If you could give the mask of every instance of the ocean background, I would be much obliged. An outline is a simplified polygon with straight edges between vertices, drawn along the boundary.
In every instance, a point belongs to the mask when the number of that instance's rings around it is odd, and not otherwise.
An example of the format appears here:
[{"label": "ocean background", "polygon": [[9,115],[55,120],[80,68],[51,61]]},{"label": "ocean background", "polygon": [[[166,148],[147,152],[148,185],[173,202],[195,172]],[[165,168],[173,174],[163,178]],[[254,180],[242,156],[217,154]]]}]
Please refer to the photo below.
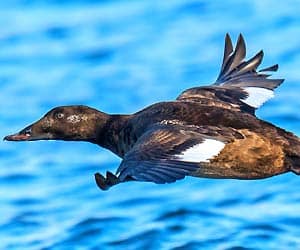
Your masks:
[{"label": "ocean background", "polygon": [[[218,75],[223,54],[224,36],[228,31],[235,41],[240,32],[246,38],[248,58],[261,49],[265,52],[264,67],[279,63],[280,67],[276,77],[286,78],[285,82],[276,92],[276,97],[264,105],[257,113],[259,117],[300,135],[300,1],[212,1],[180,0],[156,1],[36,0],[0,1],[0,137],[16,132],[39,118],[54,106],[77,104],[88,105],[109,113],[132,113],[155,102],[174,99],[183,89],[212,83]],[[263,180],[252,181],[203,179],[189,177],[169,185],[135,182],[118,185],[105,192],[98,189],[93,176],[95,172],[115,171],[121,160],[109,151],[88,143],[51,141],[17,143],[0,141],[0,249],[8,250],[119,249],[133,250],[238,249],[300,249],[300,176],[287,174]]]}]

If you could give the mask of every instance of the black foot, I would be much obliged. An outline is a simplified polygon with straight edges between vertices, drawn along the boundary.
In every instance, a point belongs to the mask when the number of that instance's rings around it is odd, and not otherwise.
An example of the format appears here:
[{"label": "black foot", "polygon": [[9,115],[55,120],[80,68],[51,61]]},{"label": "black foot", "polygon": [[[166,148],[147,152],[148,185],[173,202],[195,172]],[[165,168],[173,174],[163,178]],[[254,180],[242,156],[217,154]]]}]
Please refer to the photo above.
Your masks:
[{"label": "black foot", "polygon": [[115,175],[108,171],[107,170],[106,177],[106,178],[102,175],[100,173],[96,173],[95,175],[95,179],[98,186],[101,190],[107,190],[112,186],[116,185],[116,184],[120,183],[120,182],[119,178]]}]

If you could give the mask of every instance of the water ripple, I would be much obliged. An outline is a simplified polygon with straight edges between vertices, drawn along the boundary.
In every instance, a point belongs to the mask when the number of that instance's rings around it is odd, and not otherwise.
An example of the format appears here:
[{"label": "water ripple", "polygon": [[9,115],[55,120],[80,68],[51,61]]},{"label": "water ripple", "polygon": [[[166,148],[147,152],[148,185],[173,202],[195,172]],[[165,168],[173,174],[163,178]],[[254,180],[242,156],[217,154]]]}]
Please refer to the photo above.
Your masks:
[{"label": "water ripple", "polygon": [[195,215],[201,217],[207,217],[205,218],[211,217],[216,218],[221,215],[219,215],[216,213],[215,213],[208,211],[200,211],[184,209],[178,209],[178,210],[166,212],[159,216],[156,220],[160,221],[164,221],[164,220],[168,221],[168,220],[176,218],[177,219],[182,219],[185,217],[189,217],[193,215]]}]

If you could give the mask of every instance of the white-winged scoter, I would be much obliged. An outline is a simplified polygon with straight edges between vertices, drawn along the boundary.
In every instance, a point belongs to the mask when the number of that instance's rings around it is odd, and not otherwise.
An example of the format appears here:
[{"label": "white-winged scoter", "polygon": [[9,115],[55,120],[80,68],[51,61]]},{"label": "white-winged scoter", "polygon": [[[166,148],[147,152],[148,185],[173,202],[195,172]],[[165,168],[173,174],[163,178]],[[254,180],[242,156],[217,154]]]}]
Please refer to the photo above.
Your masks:
[{"label": "white-winged scoter", "polygon": [[231,38],[227,33],[225,41],[224,57],[220,73],[215,83],[209,86],[191,88],[180,94],[175,101],[156,103],[134,114],[128,115],[110,115],[86,106],[63,106],[54,108],[38,121],[13,135],[6,136],[4,140],[13,141],[53,140],[80,141],[87,141],[108,149],[123,159],[116,173],[107,172],[105,177],[99,173],[95,174],[96,184],[103,190],[122,182],[135,180],[159,183],[170,183],[188,176],[215,178],[254,179],[266,178],[291,171],[300,175],[300,139],[293,134],[255,117],[255,110],[274,95],[272,91],[282,83],[284,79],[270,79],[270,73],[278,70],[278,64],[258,71],[257,69],[263,58],[263,50],[249,60],[245,60],[246,50],[243,36],[239,36],[235,49],[233,49]]}]

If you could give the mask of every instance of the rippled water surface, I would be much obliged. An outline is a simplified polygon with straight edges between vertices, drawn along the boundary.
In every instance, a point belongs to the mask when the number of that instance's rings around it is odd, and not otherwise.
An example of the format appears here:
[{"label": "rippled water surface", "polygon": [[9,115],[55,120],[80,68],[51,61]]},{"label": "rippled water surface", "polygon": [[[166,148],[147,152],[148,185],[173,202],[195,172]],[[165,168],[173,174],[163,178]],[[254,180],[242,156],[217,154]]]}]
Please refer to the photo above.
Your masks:
[{"label": "rippled water surface", "polygon": [[[230,32],[235,39],[241,31],[245,36],[250,56],[263,47],[266,55],[263,65],[268,66],[278,62],[281,66],[277,76],[286,78],[285,84],[276,91],[277,97],[269,102],[258,112],[258,116],[300,135],[300,71],[300,5],[298,1],[273,2],[269,1],[227,1],[225,5],[218,1],[122,1],[15,0],[0,2],[0,103],[0,136],[15,132],[38,118],[52,107],[61,105],[80,104],[89,105],[109,113],[131,113],[155,102],[174,99],[185,88],[213,82],[217,76],[223,51],[223,39],[226,32]],[[62,142],[42,142],[18,143],[0,142],[0,249],[173,249],[300,249],[300,177],[288,174],[264,180],[252,181],[198,179],[189,177],[170,185],[157,185],[149,183],[127,183],[119,185],[106,192],[100,191],[96,186],[93,175],[96,171],[116,170],[120,160],[110,152],[88,143]]]}]

